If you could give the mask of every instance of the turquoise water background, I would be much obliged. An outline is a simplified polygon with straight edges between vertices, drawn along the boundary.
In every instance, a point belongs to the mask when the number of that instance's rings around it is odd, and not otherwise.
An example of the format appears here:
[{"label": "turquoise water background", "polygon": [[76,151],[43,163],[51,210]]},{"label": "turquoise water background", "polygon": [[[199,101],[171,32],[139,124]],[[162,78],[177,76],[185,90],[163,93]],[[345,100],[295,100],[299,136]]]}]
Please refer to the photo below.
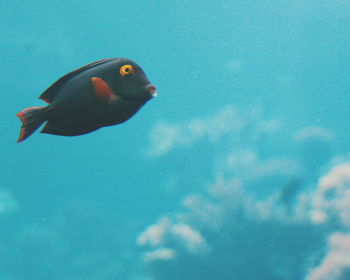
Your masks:
[{"label": "turquoise water background", "polygon": [[[221,280],[303,280],[350,280],[350,78],[350,4],[347,0],[239,1],[154,1],[91,1],[25,1],[13,0],[0,2],[0,78],[2,90],[0,196],[0,280],[57,279],[73,280],[178,280],[182,279]],[[87,63],[106,57],[128,57],[138,62],[158,89],[158,97],[152,100],[125,124],[107,128],[80,137],[62,137],[36,133],[24,142],[16,144],[20,126],[16,113],[27,107],[45,105],[37,97],[59,77]]]}]

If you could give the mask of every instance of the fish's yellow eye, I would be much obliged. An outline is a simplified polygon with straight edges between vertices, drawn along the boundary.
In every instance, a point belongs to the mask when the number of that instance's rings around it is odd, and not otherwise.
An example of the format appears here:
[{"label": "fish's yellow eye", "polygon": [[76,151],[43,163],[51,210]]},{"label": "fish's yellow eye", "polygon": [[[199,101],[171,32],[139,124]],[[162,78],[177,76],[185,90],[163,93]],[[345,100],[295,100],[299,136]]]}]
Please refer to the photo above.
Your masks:
[{"label": "fish's yellow eye", "polygon": [[120,74],[123,76],[128,76],[134,73],[134,68],[130,65],[125,65],[121,67],[120,70]]}]

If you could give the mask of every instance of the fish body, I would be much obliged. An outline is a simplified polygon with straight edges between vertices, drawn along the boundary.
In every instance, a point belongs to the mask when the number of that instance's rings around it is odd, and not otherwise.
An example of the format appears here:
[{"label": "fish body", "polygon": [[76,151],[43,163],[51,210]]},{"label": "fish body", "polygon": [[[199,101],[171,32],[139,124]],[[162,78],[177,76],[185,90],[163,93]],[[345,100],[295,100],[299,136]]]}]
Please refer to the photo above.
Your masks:
[{"label": "fish body", "polygon": [[49,103],[47,106],[27,108],[17,114],[22,122],[21,132],[18,142],[22,141],[31,135],[42,123],[47,122],[41,132],[58,135],[70,136],[79,135],[91,132],[102,127],[114,125],[124,122],[130,118],[149,100],[155,95],[156,89],[149,81],[141,67],[131,60],[124,58],[110,58],[97,61],[89,64],[69,73],[58,80],[47,89],[39,98]]}]

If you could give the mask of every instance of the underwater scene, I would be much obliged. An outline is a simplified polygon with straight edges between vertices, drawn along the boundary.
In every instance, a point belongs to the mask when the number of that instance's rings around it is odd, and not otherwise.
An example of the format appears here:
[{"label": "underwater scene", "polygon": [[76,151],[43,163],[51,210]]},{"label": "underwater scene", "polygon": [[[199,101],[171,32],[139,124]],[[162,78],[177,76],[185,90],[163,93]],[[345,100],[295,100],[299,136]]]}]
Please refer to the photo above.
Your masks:
[{"label": "underwater scene", "polygon": [[238,0],[194,1],[89,0],[83,1],[3,0],[0,4],[0,78],[2,87],[0,197],[0,280],[198,280],[350,280],[350,2],[346,0],[321,1],[317,0]]}]

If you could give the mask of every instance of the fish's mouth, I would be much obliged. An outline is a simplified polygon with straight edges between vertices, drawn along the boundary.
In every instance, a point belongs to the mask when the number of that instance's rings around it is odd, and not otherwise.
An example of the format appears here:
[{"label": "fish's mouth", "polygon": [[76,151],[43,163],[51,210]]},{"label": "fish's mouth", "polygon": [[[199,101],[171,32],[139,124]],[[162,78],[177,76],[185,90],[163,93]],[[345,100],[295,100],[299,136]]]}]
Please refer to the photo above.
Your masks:
[{"label": "fish's mouth", "polygon": [[157,89],[154,85],[150,84],[148,85],[147,85],[146,89],[151,96],[153,98],[157,96]]}]

